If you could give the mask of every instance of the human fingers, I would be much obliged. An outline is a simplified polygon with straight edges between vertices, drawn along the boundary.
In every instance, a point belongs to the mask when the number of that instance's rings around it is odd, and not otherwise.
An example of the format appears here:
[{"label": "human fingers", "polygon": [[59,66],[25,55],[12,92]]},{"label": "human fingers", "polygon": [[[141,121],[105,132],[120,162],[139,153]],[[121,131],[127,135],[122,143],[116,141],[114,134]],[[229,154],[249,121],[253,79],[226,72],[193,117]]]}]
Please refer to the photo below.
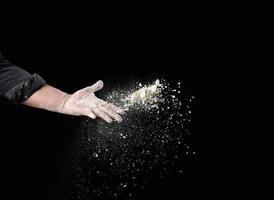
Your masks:
[{"label": "human fingers", "polygon": [[96,119],[96,115],[92,112],[90,112],[86,115],[89,117],[93,119]]},{"label": "human fingers", "polygon": [[117,113],[122,114],[122,115],[125,114],[124,110],[121,108],[111,103],[107,103],[106,106],[107,107],[113,110]]},{"label": "human fingers", "polygon": [[103,105],[99,107],[99,108],[109,115],[109,116],[115,120],[120,123],[121,121],[122,123],[122,117],[115,111],[110,107],[107,105],[110,103],[107,103],[104,107]]},{"label": "human fingers", "polygon": [[101,118],[107,122],[110,123],[114,122],[113,121],[109,115],[102,110],[97,108],[93,110],[93,113],[97,116]]}]

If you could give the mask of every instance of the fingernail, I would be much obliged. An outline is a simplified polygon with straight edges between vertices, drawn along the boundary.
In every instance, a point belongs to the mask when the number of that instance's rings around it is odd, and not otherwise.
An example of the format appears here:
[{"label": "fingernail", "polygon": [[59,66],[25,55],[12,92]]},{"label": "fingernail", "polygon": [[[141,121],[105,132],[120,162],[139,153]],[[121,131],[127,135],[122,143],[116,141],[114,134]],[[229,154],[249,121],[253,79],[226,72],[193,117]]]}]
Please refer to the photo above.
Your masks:
[{"label": "fingernail", "polygon": [[118,119],[117,117],[117,122],[120,123],[123,121],[121,117],[119,117]]},{"label": "fingernail", "polygon": [[125,114],[125,111],[122,109],[121,108],[118,112],[121,114]]}]

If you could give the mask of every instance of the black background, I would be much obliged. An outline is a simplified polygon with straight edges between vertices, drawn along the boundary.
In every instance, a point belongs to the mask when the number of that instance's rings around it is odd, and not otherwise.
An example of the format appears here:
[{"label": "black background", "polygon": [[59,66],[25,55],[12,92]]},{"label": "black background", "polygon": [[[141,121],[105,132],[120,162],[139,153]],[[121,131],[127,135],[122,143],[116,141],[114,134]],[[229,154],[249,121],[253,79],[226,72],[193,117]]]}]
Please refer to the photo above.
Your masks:
[{"label": "black background", "polygon": [[[161,183],[153,183],[140,195],[140,199],[146,197],[158,197],[175,199],[175,196],[188,199],[201,195],[205,197],[217,197],[252,194],[257,191],[257,178],[264,177],[258,171],[256,159],[262,156],[259,152],[263,132],[261,125],[263,119],[259,104],[264,95],[261,67],[250,67],[257,63],[257,55],[253,51],[257,44],[255,30],[260,28],[256,5],[249,9],[246,5],[202,3],[183,3],[179,1],[133,1],[107,1],[82,5],[68,4],[58,5],[54,4],[6,5],[2,7],[1,34],[1,53],[10,61],[32,73],[37,73],[46,79],[49,84],[70,93],[101,79],[105,82],[106,90],[113,81],[126,81],[133,77],[141,79],[160,76],[172,80],[180,80],[188,91],[197,98],[193,108],[192,145],[197,153],[197,160],[189,165],[185,174],[181,177],[173,177]],[[63,153],[75,136],[75,131],[79,125],[80,119],[14,105],[6,100],[1,98],[1,142],[0,146],[1,158],[1,194],[7,199],[21,198],[36,199],[48,199],[53,196],[58,180],[58,174],[62,165]]]}]

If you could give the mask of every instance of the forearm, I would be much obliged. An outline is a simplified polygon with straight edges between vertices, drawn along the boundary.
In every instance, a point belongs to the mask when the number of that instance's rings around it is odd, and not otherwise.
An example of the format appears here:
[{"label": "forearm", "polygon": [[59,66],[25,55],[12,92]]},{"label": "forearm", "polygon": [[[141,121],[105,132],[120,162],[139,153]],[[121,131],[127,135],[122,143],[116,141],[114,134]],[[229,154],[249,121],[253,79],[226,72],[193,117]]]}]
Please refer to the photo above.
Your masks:
[{"label": "forearm", "polygon": [[69,96],[68,94],[64,92],[49,85],[45,85],[42,87],[34,93],[25,101],[22,104],[32,107],[43,109],[55,112],[62,113],[63,113],[63,107]]}]

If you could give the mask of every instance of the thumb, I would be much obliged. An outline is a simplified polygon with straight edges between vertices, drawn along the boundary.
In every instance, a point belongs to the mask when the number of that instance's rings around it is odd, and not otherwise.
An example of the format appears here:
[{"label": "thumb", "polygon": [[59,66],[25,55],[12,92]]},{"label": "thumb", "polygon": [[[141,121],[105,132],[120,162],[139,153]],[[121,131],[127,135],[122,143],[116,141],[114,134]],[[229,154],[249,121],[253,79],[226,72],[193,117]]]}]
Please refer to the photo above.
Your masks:
[{"label": "thumb", "polygon": [[103,82],[100,80],[96,82],[96,83],[91,86],[89,86],[78,91],[77,92],[78,95],[82,96],[82,95],[86,96],[86,95],[94,92],[99,90],[103,88]]},{"label": "thumb", "polygon": [[88,87],[89,92],[95,92],[101,90],[103,88],[103,84],[104,85],[102,80],[97,81],[95,84],[91,85],[93,86]]}]

